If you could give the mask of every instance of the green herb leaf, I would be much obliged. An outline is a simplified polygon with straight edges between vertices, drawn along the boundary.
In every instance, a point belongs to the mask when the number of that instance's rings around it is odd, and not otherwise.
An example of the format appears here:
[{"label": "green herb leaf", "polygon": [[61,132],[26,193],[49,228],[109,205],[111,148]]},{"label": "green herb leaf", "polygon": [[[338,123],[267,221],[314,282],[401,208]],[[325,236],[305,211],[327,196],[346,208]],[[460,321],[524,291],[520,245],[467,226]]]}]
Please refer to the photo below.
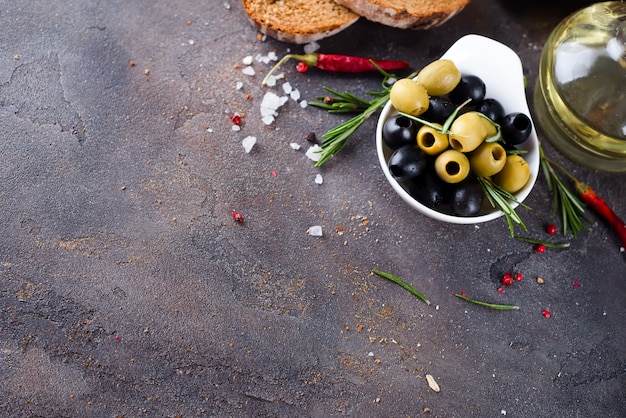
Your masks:
[{"label": "green herb leaf", "polygon": [[372,272],[399,285],[403,288],[429,305],[431,304],[429,300],[421,293],[400,278],[390,273],[384,272],[377,269],[372,269]]},{"label": "green herb leaf", "polygon": [[534,244],[540,244],[545,246],[546,247],[551,248],[555,248],[559,249],[568,248],[570,245],[570,243],[553,243],[535,239],[524,237],[517,237],[518,240]]},{"label": "green herb leaf", "polygon": [[571,228],[572,234],[576,239],[579,232],[586,229],[591,222],[585,215],[585,204],[568,187],[559,177],[555,171],[554,166],[575,182],[575,178],[564,168],[557,163],[546,156],[541,146],[539,147],[541,168],[549,189],[553,194],[553,213],[558,213],[562,222],[562,228],[564,236]]},{"label": "green herb leaf", "polygon": [[519,225],[524,231],[528,230],[522,219],[512,206],[511,202],[517,203],[518,205],[530,210],[531,208],[516,199],[516,197],[509,192],[496,185],[492,180],[484,177],[476,177],[491,205],[495,208],[503,212],[508,224],[511,237],[514,237],[514,224]]},{"label": "green herb leaf", "polygon": [[468,297],[461,294],[455,293],[455,296],[461,299],[471,303],[486,307],[491,309],[500,310],[518,310],[519,306],[507,304],[498,304],[485,302],[476,300]]}]

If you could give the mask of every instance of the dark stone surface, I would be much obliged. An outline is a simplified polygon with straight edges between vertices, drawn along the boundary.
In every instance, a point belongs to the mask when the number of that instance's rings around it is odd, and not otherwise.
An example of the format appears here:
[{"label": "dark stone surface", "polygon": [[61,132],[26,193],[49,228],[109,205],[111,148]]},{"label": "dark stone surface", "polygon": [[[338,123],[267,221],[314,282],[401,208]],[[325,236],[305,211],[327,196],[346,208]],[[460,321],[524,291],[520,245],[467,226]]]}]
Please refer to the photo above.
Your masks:
[{"label": "dark stone surface", "polygon": [[[480,225],[453,226],[431,220],[410,209],[392,191],[379,168],[373,142],[374,120],[370,120],[341,153],[318,170],[304,155],[308,131],[320,135],[343,118],[289,102],[269,128],[260,122],[261,75],[269,66],[255,62],[256,77],[241,74],[243,57],[303,50],[298,46],[258,40],[238,1],[58,1],[2,2],[0,41],[0,144],[2,156],[0,192],[0,415],[13,417],[210,416],[324,416],[397,417],[429,415],[439,417],[622,416],[626,407],[626,308],[626,263],[617,236],[593,213],[594,224],[565,250],[535,254],[530,246],[510,238],[504,219]],[[409,33],[362,21],[331,39],[321,41],[321,51],[408,59],[416,69],[438,57],[459,37],[472,32],[492,37],[514,48],[522,57],[532,94],[542,43],[574,4],[544,8],[531,1],[525,11],[497,1],[475,0],[459,15],[438,29]],[[286,65],[287,79],[309,101],[322,92],[322,85],[363,93],[379,87],[377,76],[343,76],[314,71],[301,75]],[[547,151],[596,189],[626,218],[625,174],[606,174],[573,165],[546,144]],[[532,234],[542,236],[543,225],[558,220],[552,213],[551,195],[541,177],[527,202],[534,210],[522,213]],[[373,266],[400,275],[427,295],[433,303],[429,307],[398,287],[369,273]],[[521,305],[520,311],[499,312],[464,303],[452,295],[462,290],[479,299]],[[497,281],[505,271],[522,272],[525,278],[501,296]],[[244,113],[242,131],[232,132],[229,115]],[[250,134],[259,140],[250,154],[244,152],[240,141]],[[425,375],[433,375],[442,389],[438,394],[428,388]],[[306,232],[311,225],[322,225],[324,237],[310,237]],[[233,209],[244,215],[243,225],[230,219]],[[313,182],[317,173],[323,174],[323,185]],[[543,308],[553,312],[549,320],[541,315]]]}]

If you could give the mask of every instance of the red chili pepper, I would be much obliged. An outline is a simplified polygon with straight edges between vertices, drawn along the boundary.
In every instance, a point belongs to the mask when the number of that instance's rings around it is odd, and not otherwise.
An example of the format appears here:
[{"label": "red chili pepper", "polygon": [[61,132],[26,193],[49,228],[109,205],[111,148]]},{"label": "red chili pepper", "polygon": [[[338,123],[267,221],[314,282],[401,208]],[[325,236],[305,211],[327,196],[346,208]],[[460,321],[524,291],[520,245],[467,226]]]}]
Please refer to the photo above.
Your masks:
[{"label": "red chili pepper", "polygon": [[605,200],[599,197],[596,193],[589,185],[576,181],[575,184],[576,190],[583,201],[597,213],[604,218],[617,233],[621,241],[622,245],[626,250],[626,225],[622,219],[609,207]]},{"label": "red chili pepper", "polygon": [[291,54],[285,55],[268,73],[262,82],[263,86],[272,74],[285,62],[290,59],[295,59],[304,63],[322,70],[350,73],[356,73],[373,71],[377,71],[377,67],[385,71],[399,70],[409,68],[410,64],[406,61],[402,60],[376,60],[365,57],[335,54],[310,53],[305,55]]}]

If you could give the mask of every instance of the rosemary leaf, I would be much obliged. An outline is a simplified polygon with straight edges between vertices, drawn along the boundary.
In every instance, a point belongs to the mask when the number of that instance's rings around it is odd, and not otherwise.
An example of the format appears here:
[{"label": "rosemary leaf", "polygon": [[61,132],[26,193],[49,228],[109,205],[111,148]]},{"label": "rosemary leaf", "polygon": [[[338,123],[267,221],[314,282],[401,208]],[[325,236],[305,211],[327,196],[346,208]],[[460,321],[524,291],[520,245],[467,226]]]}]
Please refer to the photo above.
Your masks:
[{"label": "rosemary leaf", "polygon": [[570,229],[575,239],[579,232],[586,229],[591,222],[585,215],[585,205],[577,196],[562,180],[555,171],[555,167],[565,174],[568,178],[574,178],[571,174],[561,166],[546,156],[541,146],[539,147],[541,168],[549,190],[553,193],[553,213],[558,213],[561,219],[562,225],[562,229],[564,236]]},{"label": "rosemary leaf", "polygon": [[479,301],[468,297],[461,294],[455,293],[455,296],[459,298],[468,302],[472,303],[492,309],[499,310],[518,310],[519,306],[507,304],[498,304]]},{"label": "rosemary leaf", "polygon": [[517,200],[515,196],[503,189],[487,178],[481,177],[476,177],[483,190],[488,200],[493,207],[502,211],[505,216],[509,229],[511,237],[514,237],[514,225],[517,224],[525,231],[528,229],[522,219],[512,206],[510,202],[518,203],[517,204],[529,210],[531,208]]},{"label": "rosemary leaf", "polygon": [[429,305],[431,304],[429,300],[421,293],[400,278],[390,273],[384,272],[377,269],[372,269],[372,272],[378,275],[399,285],[403,288]]},{"label": "rosemary leaf", "polygon": [[568,242],[564,243],[553,243],[535,239],[523,237],[517,237],[518,240],[534,244],[541,244],[549,248],[559,248],[557,249],[567,248],[571,245]]}]

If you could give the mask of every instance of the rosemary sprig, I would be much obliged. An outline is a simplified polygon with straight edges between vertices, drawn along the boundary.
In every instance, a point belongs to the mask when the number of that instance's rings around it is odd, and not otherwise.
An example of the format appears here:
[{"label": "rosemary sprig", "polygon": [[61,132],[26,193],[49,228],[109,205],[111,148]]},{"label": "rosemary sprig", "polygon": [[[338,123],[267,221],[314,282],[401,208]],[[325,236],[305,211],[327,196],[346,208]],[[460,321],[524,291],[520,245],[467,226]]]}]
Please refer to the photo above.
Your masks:
[{"label": "rosemary sprig", "polygon": [[507,304],[497,304],[484,302],[473,299],[468,297],[461,294],[455,293],[456,297],[466,301],[472,303],[492,309],[499,310],[518,310],[519,306]]},{"label": "rosemary sprig", "polygon": [[539,146],[541,167],[549,189],[553,194],[553,213],[559,212],[562,223],[562,228],[564,236],[571,229],[574,238],[577,238],[578,233],[587,228],[591,221],[585,216],[585,205],[568,187],[559,177],[554,169],[555,167],[567,176],[572,177],[570,173],[557,163],[546,156],[541,146]]},{"label": "rosemary sprig", "polygon": [[540,244],[546,246],[544,247],[560,249],[567,248],[570,246],[570,242],[560,243],[553,243],[540,240],[531,238],[523,237],[517,237],[518,240],[534,244]]},{"label": "rosemary sprig", "polygon": [[430,306],[431,303],[425,296],[400,278],[390,273],[384,272],[377,269],[372,269],[372,272],[378,275],[399,285],[406,290]]},{"label": "rosemary sprig", "polygon": [[504,213],[509,229],[511,237],[514,237],[514,224],[518,225],[525,231],[527,231],[527,227],[519,215],[512,206],[511,202],[517,203],[518,205],[530,210],[532,209],[516,199],[514,195],[500,187],[491,180],[484,177],[477,177],[477,181],[481,186],[485,194],[491,205]]},{"label": "rosemary sprig", "polygon": [[[392,81],[398,78],[394,75],[389,73],[379,68],[372,62],[383,76],[383,90],[375,92],[368,92],[368,95],[375,98],[368,100],[360,98],[348,92],[340,93],[335,90],[324,87],[325,90],[334,95],[331,103],[315,102],[311,102],[310,105],[322,108],[332,113],[361,112],[350,119],[339,124],[322,135],[321,150],[320,149],[321,156],[314,166],[318,167],[321,166],[332,156],[339,152],[345,145],[350,137],[374,114],[380,111],[385,105],[389,99]],[[417,73],[413,73],[407,77],[411,78],[415,77]]]}]

